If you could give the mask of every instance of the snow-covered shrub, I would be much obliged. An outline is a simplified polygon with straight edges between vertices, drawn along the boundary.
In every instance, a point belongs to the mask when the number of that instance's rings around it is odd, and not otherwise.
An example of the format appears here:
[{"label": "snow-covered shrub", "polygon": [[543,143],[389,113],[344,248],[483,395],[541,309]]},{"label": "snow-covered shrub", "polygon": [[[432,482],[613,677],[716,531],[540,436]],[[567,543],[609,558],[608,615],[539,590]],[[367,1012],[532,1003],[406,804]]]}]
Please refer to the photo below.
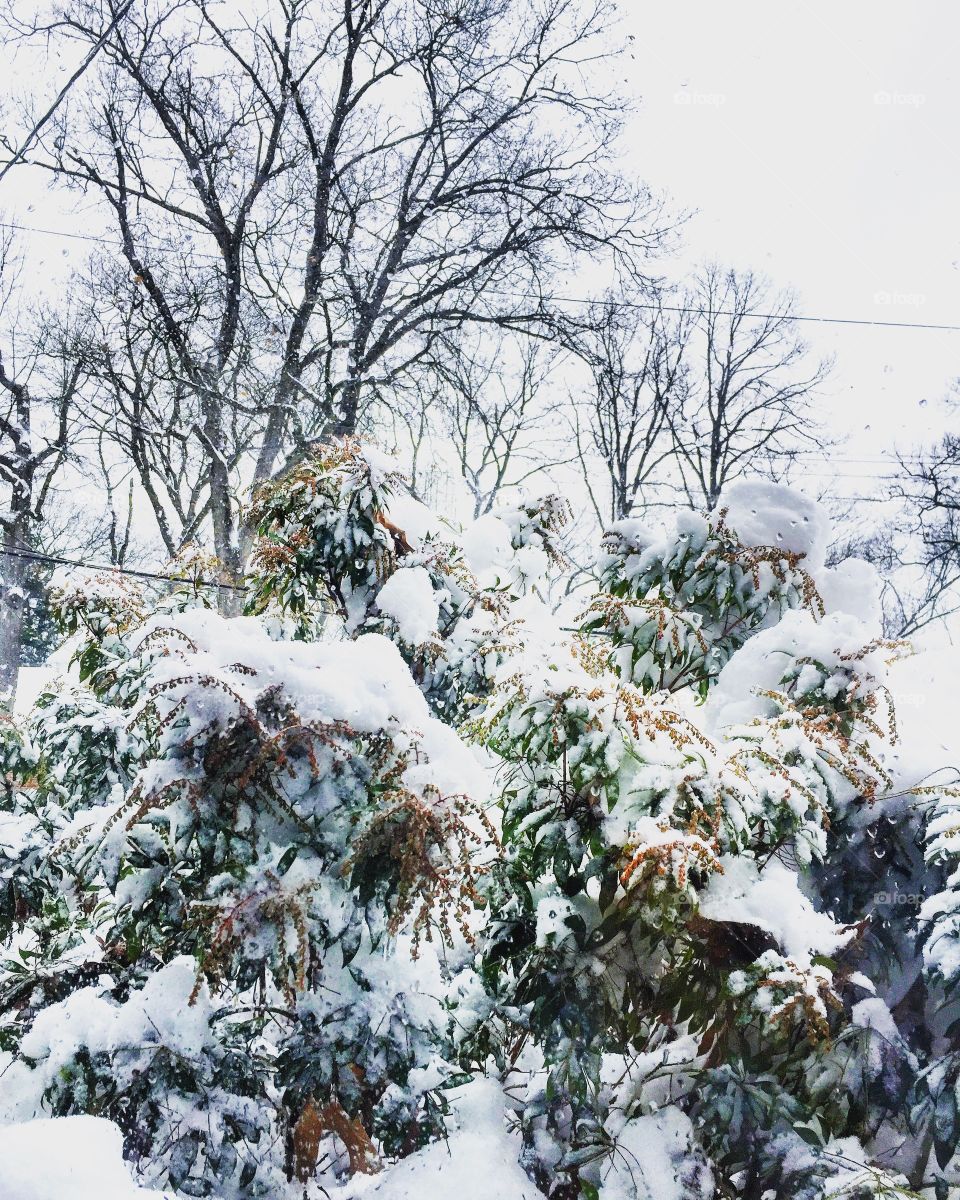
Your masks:
[{"label": "snow-covered shrub", "polygon": [[74,674],[19,724],[0,725],[4,789],[0,806],[0,1120],[92,1114],[115,1121],[141,1178],[184,1195],[354,1198],[365,1190],[346,1176],[382,1172],[373,1194],[394,1200],[435,1189],[470,1200],[680,1200],[948,1196],[960,1186],[960,1013],[953,993],[960,974],[960,803],[898,739],[895,678],[906,649],[879,639],[868,571],[856,563],[825,567],[826,522],[805,498],[768,484],[737,484],[710,516],[682,513],[662,535],[621,522],[598,545],[597,593],[579,620],[551,613],[545,598],[563,591],[562,501],[550,498],[494,511],[460,532],[411,500],[391,462],[352,440],[324,449],[259,494],[253,510],[259,532],[246,616],[227,620],[208,609],[191,582],[159,607],[110,579],[62,585],[57,606],[76,643]]},{"label": "snow-covered shrub", "polygon": [[[496,1034],[486,1029],[482,1048],[528,1081],[520,1113],[528,1169],[546,1193],[558,1197],[607,1195],[626,1149],[622,1130],[665,1103],[656,1093],[657,1076],[671,1080],[667,1097],[695,1118],[696,1148],[684,1171],[697,1180],[684,1195],[713,1194],[710,1172],[695,1167],[697,1153],[736,1194],[825,1195],[836,1172],[830,1138],[875,1138],[880,1128],[910,1147],[907,1173],[915,1183],[923,1170],[924,1121],[912,1125],[899,1084],[907,1058],[892,1049],[875,1071],[876,1039],[866,1046],[853,1011],[865,992],[849,983],[869,938],[872,904],[842,911],[826,882],[860,832],[879,819],[895,787],[895,712],[886,686],[887,662],[901,652],[853,615],[826,611],[817,578],[832,586],[823,564],[823,519],[799,498],[765,486],[737,488],[713,519],[681,514],[673,534],[656,537],[621,527],[606,538],[599,573],[604,592],[588,607],[579,636],[540,638],[503,668],[495,695],[474,726],[498,757],[505,854],[493,873],[481,968],[503,1022]],[[763,1095],[742,1142],[722,1116],[721,1092],[735,1078],[744,1092],[730,1101],[741,1112],[745,1096]],[[837,1071],[856,1045],[863,1049],[859,1090],[846,1106],[837,1104]],[[906,1182],[868,1170],[863,1194],[892,1194]],[[629,1196],[647,1196],[642,1169]]]},{"label": "snow-covered shrub", "polygon": [[569,566],[565,542],[566,528],[571,512],[569,502],[559,495],[551,493],[535,499],[527,499],[511,505],[501,505],[477,520],[463,534],[463,545],[472,568],[486,585],[504,589],[517,596],[540,591],[552,572],[562,572]]},{"label": "snow-covered shrub", "polygon": [[[408,1151],[444,1129],[437,1087],[455,1071],[448,1013],[440,995],[418,994],[437,946],[472,937],[467,924],[477,890],[476,847],[492,835],[478,804],[482,779],[458,737],[433,717],[393,644],[375,633],[331,645],[274,641],[256,618],[225,619],[202,607],[160,612],[137,623],[87,619],[74,596],[75,625],[100,636],[98,646],[81,645],[77,657],[91,686],[84,696],[47,697],[36,715],[38,777],[9,814],[19,846],[11,886],[20,901],[7,916],[15,958],[0,980],[4,1043],[13,1049],[12,1092],[29,1114],[94,1112],[120,1125],[128,1154],[149,1178],[187,1194],[273,1195],[289,1178],[312,1175],[319,1159],[345,1143],[354,1169],[370,1169],[379,1152]],[[396,966],[383,958],[384,945],[397,937],[405,947]],[[4,850],[12,854],[14,838],[3,825]]]},{"label": "snow-covered shrub", "polygon": [[353,630],[364,620],[375,593],[391,571],[397,555],[406,546],[402,534],[391,526],[384,515],[401,479],[390,460],[352,439],[331,445],[278,480],[260,488],[249,517],[260,535],[253,557],[251,612],[264,612],[274,605],[298,619],[300,637],[309,637],[319,626],[325,609],[335,612]]},{"label": "snow-covered shrub", "polygon": [[[511,629],[506,610],[510,583],[526,577],[519,567],[481,585],[451,530],[432,520],[419,536],[393,520],[401,479],[390,459],[350,439],[317,455],[259,493],[252,512],[260,536],[255,548],[250,613],[267,613],[274,609],[296,621],[299,637],[315,636],[323,626],[324,613],[351,633],[382,632],[397,645],[435,713],[457,724],[491,691],[494,673],[510,644]],[[560,562],[556,538],[564,514],[559,501],[552,499],[510,515],[517,534],[510,545],[510,525],[498,521],[515,559],[526,549],[550,562]],[[471,544],[482,557],[483,523]],[[546,567],[538,559],[537,579]],[[525,567],[534,576],[533,563]]]},{"label": "snow-covered shrub", "polygon": [[[777,619],[786,609],[801,606],[822,616],[823,604],[807,561],[822,527],[818,512],[800,497],[795,515],[765,511],[779,496],[774,485],[734,485],[718,512],[707,518],[695,513],[679,513],[672,534],[657,535],[635,520],[618,521],[605,536],[599,576],[605,591],[592,602],[585,629],[610,637],[620,675],[648,691],[692,689],[703,697],[729,658],[759,628]],[[764,518],[783,516],[783,529],[765,527]],[[740,516],[743,526],[731,525]]]}]

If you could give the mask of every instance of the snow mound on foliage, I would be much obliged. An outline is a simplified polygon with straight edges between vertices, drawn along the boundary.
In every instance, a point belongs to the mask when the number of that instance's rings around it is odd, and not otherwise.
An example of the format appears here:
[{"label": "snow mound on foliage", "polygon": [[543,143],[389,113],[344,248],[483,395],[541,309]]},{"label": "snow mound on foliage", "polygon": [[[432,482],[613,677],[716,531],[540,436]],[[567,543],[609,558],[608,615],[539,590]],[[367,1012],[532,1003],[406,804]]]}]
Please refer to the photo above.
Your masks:
[{"label": "snow mound on foliage", "polygon": [[111,1122],[90,1116],[74,1116],[69,1118],[39,1119],[0,1129],[0,1196],[5,1200],[143,1200],[162,1200],[162,1194],[138,1188],[132,1181],[122,1160],[122,1136],[117,1126]]},{"label": "snow mound on foliage", "polygon": [[414,547],[420,547],[429,539],[451,539],[452,530],[424,504],[410,495],[401,491],[391,497],[387,505],[387,515],[392,524],[399,528]]},{"label": "snow mound on foliage", "polygon": [[[0,1121],[30,1116],[40,1109],[44,1092],[82,1049],[93,1056],[124,1051],[127,1055],[126,1077],[148,1068],[156,1046],[163,1046],[186,1061],[196,1061],[210,1041],[211,1004],[205,987],[194,997],[197,976],[195,959],[182,955],[157,971],[121,1005],[105,997],[106,984],[82,988],[40,1012],[21,1042],[21,1052],[37,1065],[31,1069],[21,1060],[5,1061],[0,1053],[0,1070],[5,1070],[5,1087],[0,1095]],[[0,1199],[7,1196],[0,1188]]]},{"label": "snow mound on foliage", "polygon": [[542,1194],[528,1178],[517,1162],[521,1143],[506,1128],[504,1118],[505,1103],[501,1087],[494,1080],[478,1079],[464,1087],[455,1101],[460,1129],[445,1142],[433,1143],[390,1168],[381,1176],[355,1180],[338,1196],[337,1200],[422,1200],[429,1197],[457,1200],[542,1200]]},{"label": "snow mound on foliage", "polygon": [[22,1053],[33,1060],[46,1059],[50,1070],[59,1067],[61,1052],[66,1062],[75,1055],[77,1046],[82,1046],[94,1054],[147,1043],[160,1043],[186,1059],[197,1058],[211,1040],[209,1025],[212,1010],[204,989],[200,997],[194,997],[197,978],[196,961],[190,957],[181,956],[155,972],[127,1002],[119,1006],[103,998],[98,987],[83,988],[40,1012],[21,1044]]},{"label": "snow mound on foliage", "polygon": [[811,901],[801,892],[797,874],[774,859],[760,869],[754,860],[741,855],[725,855],[719,860],[724,872],[712,875],[701,897],[699,914],[709,920],[743,922],[767,931],[776,938],[782,950],[800,966],[810,966],[813,954],[831,955],[851,937],[851,932],[838,925],[826,914],[816,911]]},{"label": "snow mound on foliage", "polygon": [[493,514],[486,514],[476,520],[466,528],[461,538],[463,550],[471,570],[481,579],[485,579],[489,575],[494,579],[498,574],[506,571],[512,551],[510,531],[505,522]]},{"label": "snow mound on foliage", "polygon": [[881,601],[882,581],[875,567],[864,560],[854,557],[842,561],[834,567],[825,568],[816,578],[817,587],[827,613],[845,613],[858,617],[873,636],[880,633],[882,612]]},{"label": "snow mound on foliage", "polygon": [[675,1106],[668,1106],[660,1111],[636,1118],[628,1122],[617,1137],[617,1153],[612,1157],[610,1167],[602,1172],[601,1200],[708,1200],[714,1193],[712,1174],[700,1156],[691,1157],[696,1144],[693,1127],[688,1117]]},{"label": "snow mound on foliage", "polygon": [[378,592],[376,602],[380,612],[394,620],[401,638],[411,645],[420,645],[436,634],[439,618],[439,603],[429,574],[423,566],[413,566],[396,570]]},{"label": "snow mound on foliage", "polygon": [[[268,636],[259,618],[245,617],[226,619],[206,609],[191,609],[177,615],[174,621],[162,615],[145,624],[141,645],[172,630],[189,638],[189,674],[230,672],[233,692],[249,702],[267,684],[280,685],[305,719],[344,720],[360,732],[373,732],[393,721],[418,723],[428,716],[426,704],[393,642],[378,634],[367,634],[354,641],[328,642],[275,641]],[[151,682],[161,684],[166,673],[171,681],[184,676],[184,658],[172,655],[151,665]],[[210,696],[206,696],[207,718],[212,717]],[[231,670],[238,662],[244,665],[244,673]]]},{"label": "snow mound on foliage", "polygon": [[723,490],[716,511],[726,510],[726,523],[746,546],[769,546],[806,556],[803,566],[809,571],[817,571],[824,564],[829,531],[826,516],[817,503],[794,489],[762,480],[738,480]]},{"label": "snow mound on foliage", "polygon": [[[230,686],[215,695],[208,687],[202,693],[202,721],[205,725],[215,718],[214,705],[222,704],[225,714],[232,712],[239,700],[252,709],[267,686],[280,687],[304,722],[343,722],[361,734],[400,728],[415,730],[426,758],[410,765],[405,775],[408,784],[430,783],[444,795],[466,794],[480,801],[486,794],[487,782],[474,757],[453,729],[432,716],[396,645],[381,634],[366,634],[353,641],[332,643],[278,642],[271,639],[258,619],[242,617],[227,619],[207,610],[193,609],[177,615],[175,628],[191,640],[189,675],[221,679]],[[183,680],[184,659],[171,655],[152,664],[151,679],[154,685]],[[170,631],[170,618],[159,617],[145,625],[144,642],[155,632]],[[244,665],[244,674],[233,670],[238,661]]]},{"label": "snow mound on foliage", "polygon": [[[707,725],[714,730],[750,721],[757,716],[771,716],[775,708],[773,702],[757,693],[777,688],[787,667],[797,659],[811,660],[810,677],[815,680],[813,661],[822,665],[828,673],[823,685],[827,699],[832,695],[833,680],[829,672],[841,668],[846,656],[858,656],[871,639],[870,632],[857,617],[842,613],[832,613],[819,621],[807,610],[793,609],[786,612],[777,624],[759,632],[737,651],[721,671],[706,706]],[[884,681],[888,652],[878,649],[863,655],[859,665],[862,671]]]},{"label": "snow mound on foliage", "polygon": [[462,532],[460,540],[467,562],[482,587],[496,588],[507,586],[519,595],[541,582],[549,570],[552,555],[556,558],[563,540],[558,531],[567,522],[563,502],[553,495],[534,500],[522,500],[519,504],[499,507],[494,511],[479,517]]}]

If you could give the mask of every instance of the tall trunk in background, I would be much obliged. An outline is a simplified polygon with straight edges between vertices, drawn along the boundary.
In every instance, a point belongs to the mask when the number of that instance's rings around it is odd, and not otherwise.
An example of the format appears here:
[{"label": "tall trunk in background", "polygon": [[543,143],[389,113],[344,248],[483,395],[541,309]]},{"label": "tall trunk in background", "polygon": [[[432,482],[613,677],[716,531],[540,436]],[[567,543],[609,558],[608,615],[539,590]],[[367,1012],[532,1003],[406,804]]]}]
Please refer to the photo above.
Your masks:
[{"label": "tall trunk in background", "polygon": [[30,518],[29,497],[23,506],[19,496],[15,496],[13,505],[0,526],[0,536],[3,552],[0,556],[0,706],[13,706],[18,682],[27,606],[26,587],[29,560],[18,553],[29,549]]},{"label": "tall trunk in background", "polygon": [[3,422],[3,432],[11,446],[0,463],[9,486],[7,509],[0,517],[0,627],[0,706],[13,707],[19,674],[27,606],[26,587],[29,559],[21,555],[31,549],[32,515],[34,482],[37,466],[31,442],[31,412],[30,393],[25,384],[16,382],[4,373],[0,363],[0,379],[13,401],[12,420]]},{"label": "tall trunk in background", "polygon": [[215,554],[219,561],[221,578],[226,586],[218,591],[218,609],[226,616],[238,615],[239,609],[240,586],[243,576],[243,561],[240,543],[240,515],[231,490],[231,470],[225,454],[224,406],[220,388],[216,382],[202,386],[203,427],[200,432],[207,459],[206,468],[210,502],[210,512]]},{"label": "tall trunk in background", "polygon": [[[222,580],[226,586],[218,591],[218,608],[226,616],[238,615],[239,610],[239,588],[243,575],[243,567],[239,537],[238,517],[231,493],[229,467],[224,457],[216,448],[223,441],[211,439],[208,464],[211,520],[215,553],[219,561]],[[205,431],[209,435],[215,431],[216,422],[207,422]]]},{"label": "tall trunk in background", "polygon": [[37,531],[50,496],[51,485],[67,454],[70,416],[85,368],[85,360],[74,346],[60,346],[55,356],[59,364],[56,377],[46,381],[52,385],[50,393],[37,397],[26,381],[27,374],[9,370],[0,354],[0,483],[4,486],[0,499],[0,626],[0,705],[13,705],[19,673],[28,606],[25,586],[32,563],[24,555],[34,550]]}]

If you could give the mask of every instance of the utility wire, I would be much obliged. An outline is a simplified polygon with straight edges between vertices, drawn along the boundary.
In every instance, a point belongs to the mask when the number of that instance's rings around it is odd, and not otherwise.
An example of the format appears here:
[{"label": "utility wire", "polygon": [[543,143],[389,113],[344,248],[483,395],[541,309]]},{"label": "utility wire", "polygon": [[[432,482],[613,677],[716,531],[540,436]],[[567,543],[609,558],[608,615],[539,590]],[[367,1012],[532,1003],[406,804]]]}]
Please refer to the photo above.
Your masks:
[{"label": "utility wire", "polygon": [[32,561],[72,566],[88,570],[110,573],[117,573],[144,579],[241,592],[246,591],[244,587],[232,584],[147,571],[105,564],[99,564],[26,550],[0,547],[0,554]]},{"label": "utility wire", "polygon": [[[671,306],[655,303],[557,295],[544,296],[533,293],[503,291],[491,288],[488,293],[514,299],[548,301],[552,303],[583,305],[600,305],[641,310],[653,310],[682,314],[748,317],[761,320],[784,320],[842,326],[912,329],[947,332],[960,332],[960,324],[948,324],[884,320],[862,318],[756,312],[750,311],[740,313],[732,310],[711,310],[694,306]],[[122,247],[122,243],[114,237],[47,229],[10,222],[0,222],[0,227],[20,232],[80,240]],[[180,252],[171,246],[155,245],[146,247],[151,253],[174,254]],[[194,249],[195,256],[220,261],[221,255]]]},{"label": "utility wire", "polygon": [[[115,573],[142,579],[240,592],[246,591],[246,587],[216,581],[192,578],[123,567],[116,565],[95,563],[37,552],[20,549],[0,547],[0,555],[9,556],[31,561],[68,566],[110,574]],[[877,501],[877,496],[841,496],[839,500]]]},{"label": "utility wire", "polygon": [[499,291],[490,288],[491,293],[517,299],[540,299],[555,303],[565,303],[581,305],[599,305],[613,308],[618,307],[642,310],[652,310],[682,314],[747,317],[763,320],[779,320],[853,326],[873,326],[887,328],[909,328],[941,331],[960,332],[960,325],[877,320],[873,319],[757,312],[714,309],[692,306],[675,306],[622,300],[555,295],[539,296],[529,293],[519,293]]},{"label": "utility wire", "polygon": [[[123,244],[120,240],[111,236],[52,229],[7,221],[0,221],[0,228],[18,232],[96,243],[100,245],[106,244],[122,250]],[[173,246],[156,244],[147,246],[151,253],[170,254],[177,252]],[[198,250],[192,250],[196,256],[214,261],[222,261],[222,255],[215,253]]]}]

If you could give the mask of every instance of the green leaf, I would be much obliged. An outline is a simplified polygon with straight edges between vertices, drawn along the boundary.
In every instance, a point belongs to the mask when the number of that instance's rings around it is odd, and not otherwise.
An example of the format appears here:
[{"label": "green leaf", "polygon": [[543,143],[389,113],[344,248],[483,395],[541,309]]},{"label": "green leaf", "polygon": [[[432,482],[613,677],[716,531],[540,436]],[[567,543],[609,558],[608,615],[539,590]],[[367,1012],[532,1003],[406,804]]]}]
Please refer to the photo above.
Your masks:
[{"label": "green leaf", "polygon": [[170,1155],[168,1169],[169,1181],[174,1189],[182,1189],[187,1176],[197,1159],[200,1145],[199,1134],[191,1132],[177,1141]]},{"label": "green leaf", "polygon": [[296,844],[287,849],[281,857],[277,864],[276,871],[277,875],[281,877],[287,873],[295,860],[297,856],[299,848]]},{"label": "green leaf", "polygon": [[587,933],[586,923],[580,914],[574,913],[569,915],[564,919],[564,923],[572,932],[578,948],[582,949],[586,941]]},{"label": "green leaf", "polygon": [[933,1124],[935,1157],[940,1168],[944,1168],[953,1156],[957,1138],[958,1115],[956,1094],[953,1088],[945,1087],[938,1096],[935,1104]]},{"label": "green leaf", "polygon": [[619,876],[617,870],[611,866],[605,873],[602,879],[599,893],[598,902],[601,913],[605,912],[614,901],[619,882]]}]

